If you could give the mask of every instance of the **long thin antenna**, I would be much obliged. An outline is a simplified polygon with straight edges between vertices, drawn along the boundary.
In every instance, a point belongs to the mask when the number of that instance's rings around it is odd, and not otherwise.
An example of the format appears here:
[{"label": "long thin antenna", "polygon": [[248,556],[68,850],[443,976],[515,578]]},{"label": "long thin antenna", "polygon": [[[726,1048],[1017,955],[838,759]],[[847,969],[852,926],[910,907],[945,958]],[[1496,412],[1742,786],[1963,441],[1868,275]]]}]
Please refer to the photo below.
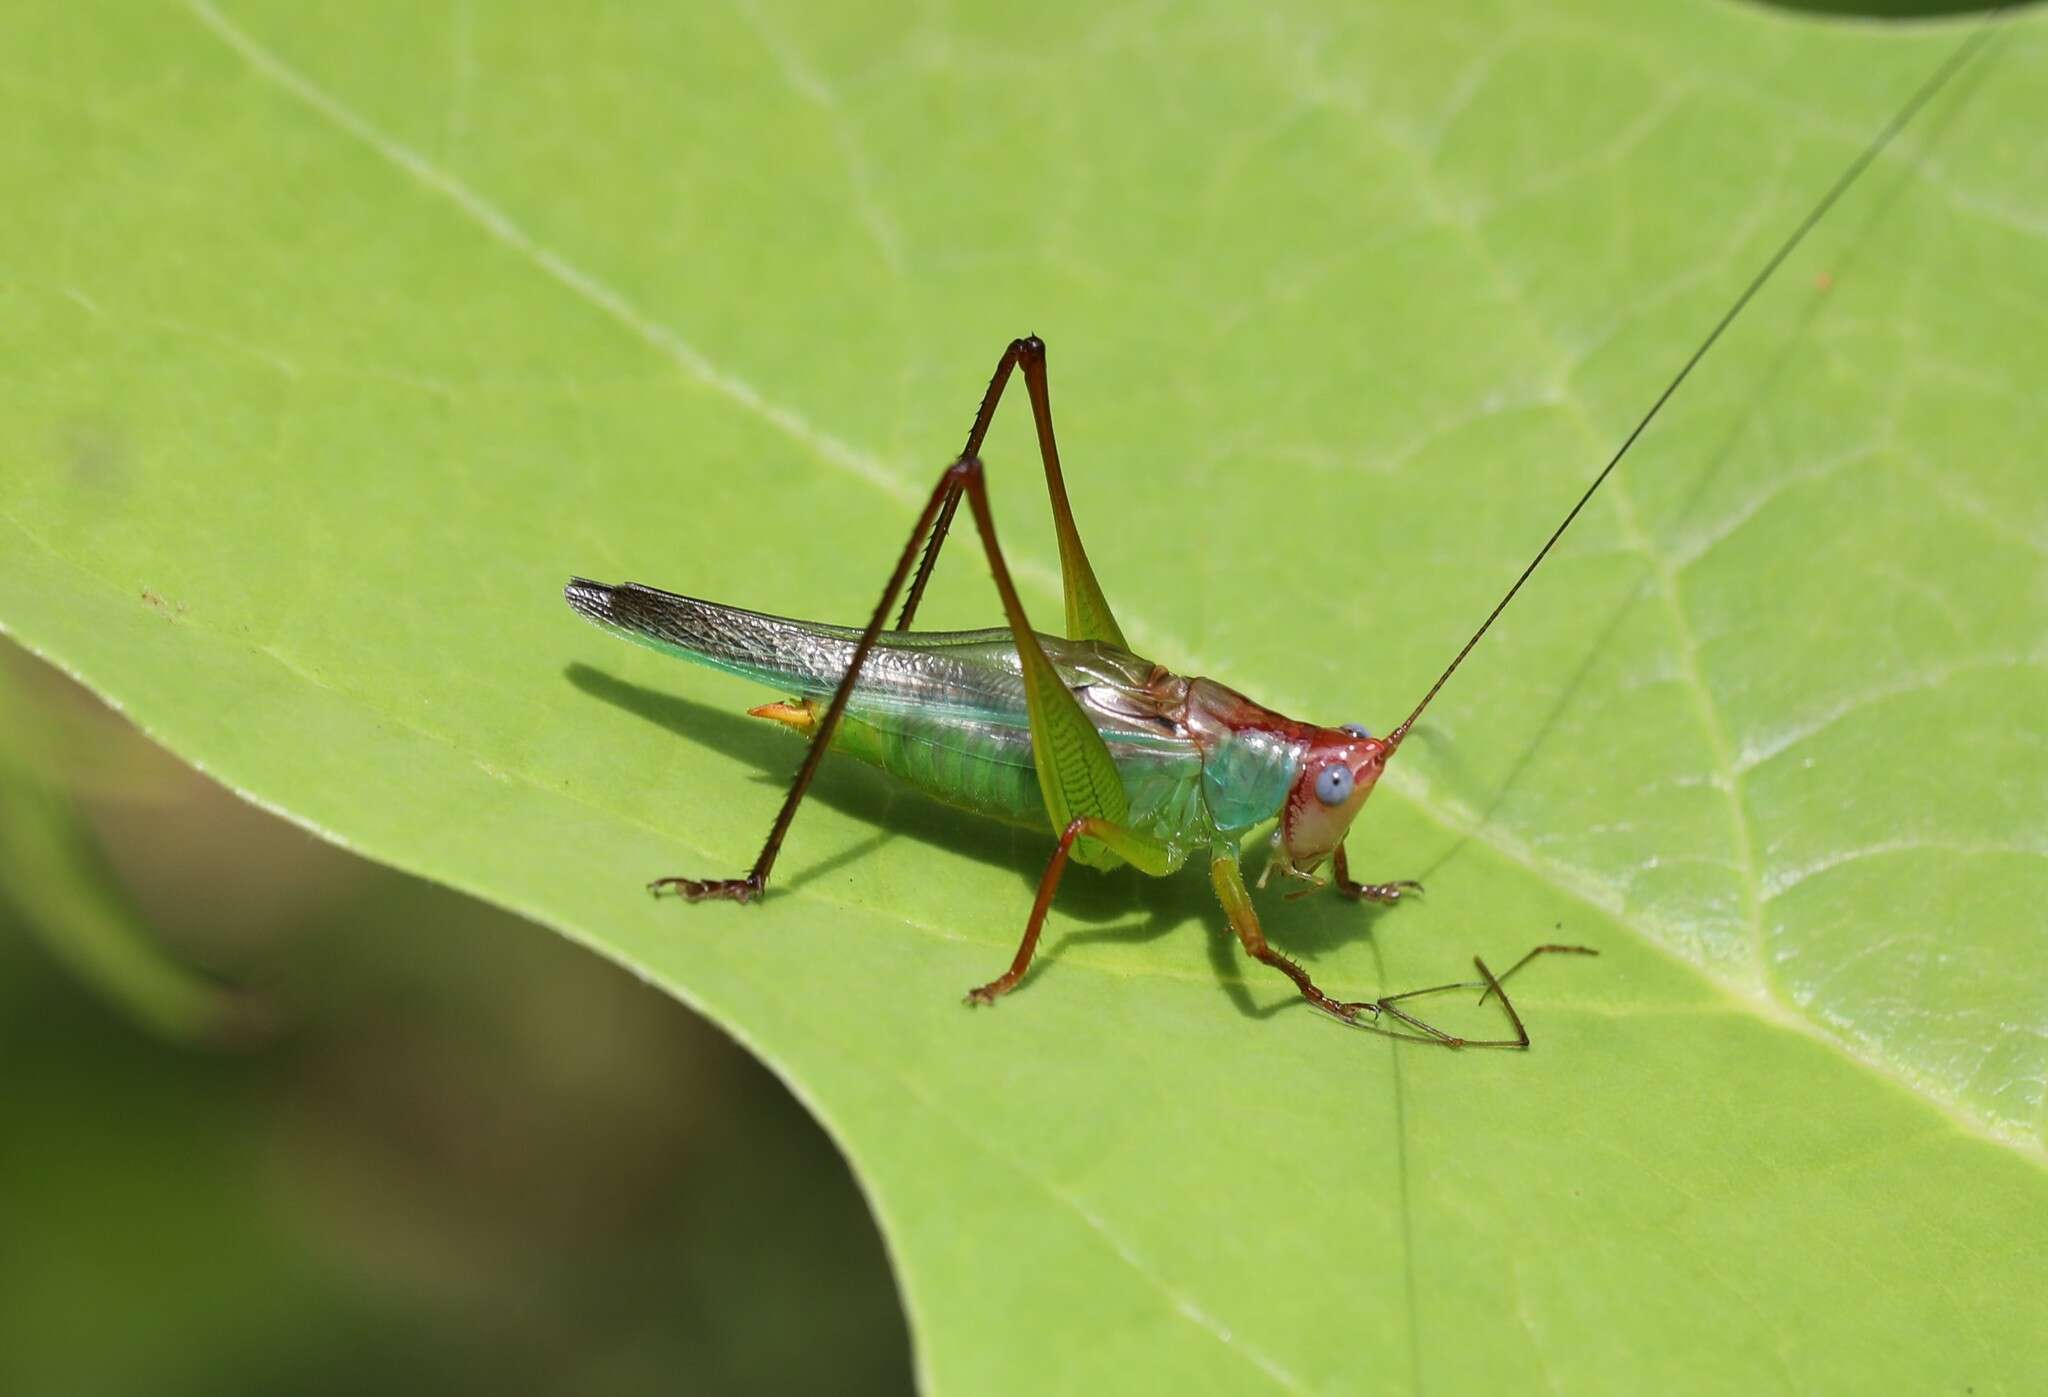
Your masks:
[{"label": "long thin antenna", "polygon": [[1991,37],[1992,23],[2006,6],[2002,4],[1991,9],[1979,25],[1922,84],[1847,167],[1756,274],[1674,376],[1492,610],[1410,714],[1386,737],[1388,755],[1403,741],[1418,718],[1482,638],[1691,372],[1781,265],[1897,135]]}]

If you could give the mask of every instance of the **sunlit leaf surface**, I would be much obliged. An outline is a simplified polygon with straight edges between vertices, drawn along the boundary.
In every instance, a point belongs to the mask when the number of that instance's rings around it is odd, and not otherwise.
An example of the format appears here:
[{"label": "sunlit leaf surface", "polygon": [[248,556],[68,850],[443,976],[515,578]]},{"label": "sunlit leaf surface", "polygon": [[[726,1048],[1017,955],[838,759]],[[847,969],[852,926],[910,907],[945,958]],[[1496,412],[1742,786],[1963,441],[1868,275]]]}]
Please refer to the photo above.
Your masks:
[{"label": "sunlit leaf surface", "polygon": [[[1346,995],[1434,982],[1562,933],[1604,957],[1535,967],[1518,992],[1538,1050],[1493,1056],[1402,1048],[1319,1019],[1226,943],[1204,882],[1074,875],[1036,975],[992,1012],[959,1003],[1008,958],[1048,841],[960,820],[855,770],[827,770],[763,905],[687,908],[646,898],[652,874],[735,874],[750,860],[798,749],[738,711],[760,695],[606,638],[560,604],[566,575],[635,579],[826,620],[859,620],[1007,336],[1046,336],[1076,511],[1133,643],[1308,718],[1387,726],[1405,710],[1750,269],[1961,32],[1823,22],[1739,5],[1019,6],[854,15],[825,7],[186,3],[9,7],[0,229],[0,626],[80,675],[188,760],[357,849],[527,913],[663,984],[754,1046],[846,1147],[889,1235],[930,1387],[1178,1390],[2022,1390],[2038,1379],[2047,1233],[2048,511],[2037,360],[2048,302],[2048,28],[2025,15],[1889,154],[1730,336],[1435,710],[1353,837],[1358,872],[1428,881],[1427,900],[1377,915],[1329,900],[1265,903],[1271,934]],[[1051,541],[1021,412],[991,439],[997,507],[1031,606],[1058,616]],[[992,619],[985,569],[963,550],[941,569],[932,623]]]}]

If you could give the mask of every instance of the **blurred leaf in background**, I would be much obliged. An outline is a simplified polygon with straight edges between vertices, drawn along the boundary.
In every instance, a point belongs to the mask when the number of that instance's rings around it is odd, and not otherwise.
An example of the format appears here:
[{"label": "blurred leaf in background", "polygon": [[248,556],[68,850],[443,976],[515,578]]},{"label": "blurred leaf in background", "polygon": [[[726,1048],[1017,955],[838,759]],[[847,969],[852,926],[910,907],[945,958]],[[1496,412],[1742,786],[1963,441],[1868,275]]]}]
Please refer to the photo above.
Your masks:
[{"label": "blurred leaf in background", "polygon": [[[12,1394],[223,1394],[486,1390],[560,1393],[902,1391],[909,1383],[907,1338],[874,1227],[838,1156],[780,1085],[720,1034],[630,977],[502,913],[347,856],[236,800],[153,747],[51,672],[8,647],[0,651],[0,697],[9,715],[0,843],[0,1201],[0,1390]],[[267,1034],[221,1052],[180,1045],[217,1020],[215,993],[181,966],[189,957],[262,982]]]},{"label": "blurred leaf in background", "polygon": [[[253,1005],[166,954],[123,896],[65,784],[75,765],[82,776],[90,748],[75,728],[55,721],[0,674],[0,872],[0,899],[12,903],[20,927],[39,936],[50,953],[144,1025],[177,1040],[197,1042],[228,1040],[255,1029]],[[104,764],[93,765],[104,781],[109,772]]]}]

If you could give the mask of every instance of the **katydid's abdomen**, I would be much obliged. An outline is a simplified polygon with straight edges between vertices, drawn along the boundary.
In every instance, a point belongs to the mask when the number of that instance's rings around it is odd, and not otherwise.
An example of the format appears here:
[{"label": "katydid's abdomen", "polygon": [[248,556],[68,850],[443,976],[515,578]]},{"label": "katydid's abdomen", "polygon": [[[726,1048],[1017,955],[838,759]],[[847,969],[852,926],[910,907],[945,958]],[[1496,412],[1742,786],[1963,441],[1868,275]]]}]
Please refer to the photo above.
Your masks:
[{"label": "katydid's abdomen", "polygon": [[[1039,634],[1039,644],[1106,743],[1127,795],[1130,827],[1189,851],[1273,817],[1299,773],[1304,743],[1291,737],[1296,725],[1209,681],[1183,678],[1117,647]],[[1008,629],[884,633],[868,656],[829,744],[832,750],[874,766],[946,805],[1043,831],[1051,825],[1034,760],[1026,696],[1016,644]],[[858,629],[777,617],[633,584],[612,586],[577,578],[566,593],[578,612],[636,643],[781,690],[793,698],[750,710],[808,736],[851,661]]]}]

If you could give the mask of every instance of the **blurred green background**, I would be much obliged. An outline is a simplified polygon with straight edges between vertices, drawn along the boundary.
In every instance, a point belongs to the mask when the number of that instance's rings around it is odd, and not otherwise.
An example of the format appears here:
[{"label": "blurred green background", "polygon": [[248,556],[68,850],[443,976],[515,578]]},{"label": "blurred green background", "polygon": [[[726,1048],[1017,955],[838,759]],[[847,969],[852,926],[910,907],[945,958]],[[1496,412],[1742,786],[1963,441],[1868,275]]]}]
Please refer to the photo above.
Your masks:
[{"label": "blurred green background", "polygon": [[[0,1150],[0,1394],[210,1394],[394,1390],[550,1393],[897,1391],[910,1387],[908,1339],[880,1239],[842,1159],[787,1091],[743,1050],[680,1004],[563,939],[475,901],[360,860],[241,801],[163,752],[50,667],[0,641],[0,1058],[6,1063]],[[225,1032],[170,1032],[129,1001],[209,1010],[153,953],[247,987]],[[56,958],[95,918],[128,918],[139,943],[111,948],[83,971]]]}]

